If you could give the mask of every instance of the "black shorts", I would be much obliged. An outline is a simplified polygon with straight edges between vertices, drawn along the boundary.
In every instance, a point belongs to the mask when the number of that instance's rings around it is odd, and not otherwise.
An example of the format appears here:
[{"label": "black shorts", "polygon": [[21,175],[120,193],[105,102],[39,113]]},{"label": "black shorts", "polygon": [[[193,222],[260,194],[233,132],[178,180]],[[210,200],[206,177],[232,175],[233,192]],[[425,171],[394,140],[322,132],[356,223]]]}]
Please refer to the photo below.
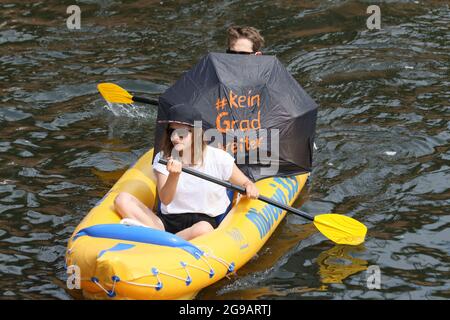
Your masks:
[{"label": "black shorts", "polygon": [[163,224],[166,231],[175,234],[185,229],[190,227],[200,221],[205,221],[210,223],[214,229],[217,228],[218,224],[215,218],[201,213],[193,213],[171,214],[163,214],[160,212],[156,215],[160,218]]}]

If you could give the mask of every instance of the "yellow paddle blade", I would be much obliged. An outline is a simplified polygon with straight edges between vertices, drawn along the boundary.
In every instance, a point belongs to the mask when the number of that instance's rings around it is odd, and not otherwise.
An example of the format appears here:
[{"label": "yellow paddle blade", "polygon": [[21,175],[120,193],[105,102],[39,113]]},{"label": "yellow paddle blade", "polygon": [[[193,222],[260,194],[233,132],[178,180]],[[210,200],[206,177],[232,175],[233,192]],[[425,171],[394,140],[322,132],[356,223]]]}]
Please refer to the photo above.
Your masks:
[{"label": "yellow paddle blade", "polygon": [[358,245],[364,242],[365,236],[367,232],[367,228],[365,225],[354,219],[343,215],[335,214],[322,214],[314,217],[314,223],[315,225],[323,235],[338,244]]},{"label": "yellow paddle blade", "polygon": [[133,103],[132,96],[132,95],[118,85],[111,83],[102,83],[97,86],[97,87],[99,91],[105,100],[111,103],[131,104]]}]

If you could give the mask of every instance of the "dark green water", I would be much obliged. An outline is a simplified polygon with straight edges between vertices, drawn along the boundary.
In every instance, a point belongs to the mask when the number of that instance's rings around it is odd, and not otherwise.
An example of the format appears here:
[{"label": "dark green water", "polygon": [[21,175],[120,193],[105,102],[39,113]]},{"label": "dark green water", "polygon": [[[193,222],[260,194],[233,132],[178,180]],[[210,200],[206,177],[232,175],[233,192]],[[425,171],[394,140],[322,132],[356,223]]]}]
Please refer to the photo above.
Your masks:
[{"label": "dark green water", "polygon": [[[369,226],[368,241],[357,247],[335,246],[297,216],[289,216],[258,255],[232,278],[223,280],[201,292],[197,299],[450,299],[450,89],[450,9],[447,1],[184,1],[86,1],[0,1],[0,299],[73,299],[65,284],[64,253],[68,237],[84,216],[132,163],[153,144],[155,110],[147,106],[109,108],[96,91],[99,82],[114,82],[139,95],[156,97],[207,52],[225,50],[225,28],[234,23],[252,25],[261,30],[267,41],[265,54],[275,54],[320,106],[312,180],[297,204],[310,213],[334,212],[348,214]],[[81,30],[71,31],[66,28],[66,7],[76,3],[81,7]],[[368,31],[366,8],[371,4],[379,4],[381,9],[381,30]],[[369,266],[378,266],[381,273],[381,289],[368,289],[367,284]]]}]

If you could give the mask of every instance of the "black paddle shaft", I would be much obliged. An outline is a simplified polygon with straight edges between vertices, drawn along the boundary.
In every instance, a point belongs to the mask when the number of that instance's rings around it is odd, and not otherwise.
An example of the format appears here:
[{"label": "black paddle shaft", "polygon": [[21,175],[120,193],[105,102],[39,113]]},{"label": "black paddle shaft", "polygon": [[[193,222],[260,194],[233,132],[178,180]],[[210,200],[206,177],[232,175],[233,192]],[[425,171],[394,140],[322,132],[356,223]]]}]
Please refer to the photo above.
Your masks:
[{"label": "black paddle shaft", "polygon": [[158,105],[158,100],[154,99],[150,99],[142,97],[134,96],[133,95],[132,100],[135,102],[139,102],[152,105]]},{"label": "black paddle shaft", "polygon": [[[245,188],[242,187],[223,180],[221,180],[207,174],[205,174],[189,168],[182,168],[182,171],[197,177],[220,185],[233,190],[237,191],[242,194],[245,194],[246,192]],[[306,213],[302,211],[279,202],[273,200],[267,197],[260,195],[257,199],[265,202],[297,215],[298,215],[311,221],[314,221],[314,217],[313,217]],[[167,165],[167,160],[161,158],[158,162],[164,165]]]}]

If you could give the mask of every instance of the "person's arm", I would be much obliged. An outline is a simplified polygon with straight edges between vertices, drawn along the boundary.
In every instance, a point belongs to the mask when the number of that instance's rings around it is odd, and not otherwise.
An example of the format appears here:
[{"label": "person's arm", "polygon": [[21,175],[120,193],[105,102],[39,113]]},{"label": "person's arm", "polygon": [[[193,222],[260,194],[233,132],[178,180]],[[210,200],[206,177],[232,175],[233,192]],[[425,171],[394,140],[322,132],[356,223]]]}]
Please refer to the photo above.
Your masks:
[{"label": "person's arm", "polygon": [[231,176],[229,180],[232,184],[238,185],[244,187],[246,190],[246,196],[252,199],[256,199],[259,195],[259,191],[253,182],[238,168],[236,164],[233,164],[233,167]]},{"label": "person's arm", "polygon": [[168,158],[167,169],[169,175],[167,176],[159,172],[155,171],[156,176],[157,180],[157,186],[160,200],[165,206],[171,203],[175,195],[179,176],[182,171],[182,164],[179,160],[174,160],[170,157]]}]

